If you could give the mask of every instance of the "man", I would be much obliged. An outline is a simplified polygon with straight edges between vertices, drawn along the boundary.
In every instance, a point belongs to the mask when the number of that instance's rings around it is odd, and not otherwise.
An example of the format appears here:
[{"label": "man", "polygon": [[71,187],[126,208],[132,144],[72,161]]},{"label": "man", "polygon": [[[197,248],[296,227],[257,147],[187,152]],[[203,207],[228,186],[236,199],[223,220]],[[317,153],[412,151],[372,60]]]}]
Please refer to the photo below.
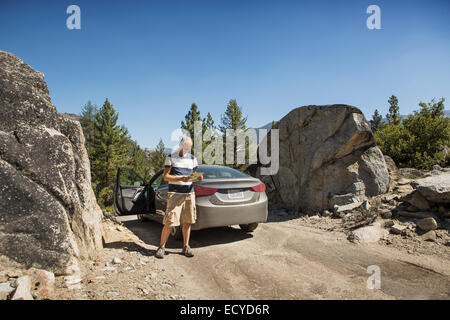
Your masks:
[{"label": "man", "polygon": [[[190,257],[194,255],[189,245],[189,241],[191,228],[191,224],[195,223],[197,218],[196,214],[195,197],[192,182],[188,181],[189,175],[196,171],[198,165],[196,157],[190,153],[192,146],[192,140],[189,136],[184,136],[179,145],[179,150],[166,157],[163,177],[165,181],[169,182],[167,205],[163,223],[164,224],[161,235],[160,245],[155,255],[158,258],[163,258],[165,253],[165,245],[170,234],[172,228],[182,224],[183,244],[182,252],[185,256]],[[203,180],[200,176],[198,180]]]}]

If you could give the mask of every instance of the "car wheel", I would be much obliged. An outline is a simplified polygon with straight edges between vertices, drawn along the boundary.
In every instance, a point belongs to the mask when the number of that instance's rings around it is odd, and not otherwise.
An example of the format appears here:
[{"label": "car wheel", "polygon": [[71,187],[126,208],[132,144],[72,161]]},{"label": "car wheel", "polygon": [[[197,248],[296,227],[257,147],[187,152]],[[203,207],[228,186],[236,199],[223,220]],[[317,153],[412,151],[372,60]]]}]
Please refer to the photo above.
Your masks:
[{"label": "car wheel", "polygon": [[258,224],[259,223],[252,223],[248,224],[241,224],[239,225],[242,230],[246,232],[251,232],[255,230],[257,228]]},{"label": "car wheel", "polygon": [[147,219],[144,214],[137,214],[137,218],[139,222],[146,222],[147,220]]},{"label": "car wheel", "polygon": [[175,226],[177,227],[172,227],[171,234],[172,237],[176,240],[181,240],[183,239],[182,230],[180,226]]}]

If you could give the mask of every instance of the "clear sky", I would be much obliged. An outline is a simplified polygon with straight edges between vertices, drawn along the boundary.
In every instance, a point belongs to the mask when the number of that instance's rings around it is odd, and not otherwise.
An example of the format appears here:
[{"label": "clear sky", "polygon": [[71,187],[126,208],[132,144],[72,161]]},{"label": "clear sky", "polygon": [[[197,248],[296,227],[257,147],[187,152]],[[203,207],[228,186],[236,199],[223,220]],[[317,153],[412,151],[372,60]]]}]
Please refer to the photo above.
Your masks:
[{"label": "clear sky", "polygon": [[[162,137],[167,146],[171,146],[170,133],[180,125],[192,102],[197,102],[203,117],[209,110],[217,124],[229,99],[235,98],[248,116],[248,127],[258,127],[281,118],[294,108],[302,105],[343,103],[358,106],[369,119],[376,108],[386,115],[388,97],[393,94],[398,96],[401,114],[406,114],[417,108],[418,101],[444,97],[450,102],[450,1],[362,0],[303,1],[199,0],[129,1],[71,0],[36,1],[0,0],[0,49],[14,53],[45,75],[53,102],[60,112],[79,113],[83,105],[89,100],[101,106],[107,97],[119,113],[119,121],[127,126],[131,135],[141,146],[153,148]],[[81,30],[70,30],[66,28],[67,6],[75,4],[81,8]],[[370,30],[366,27],[367,7],[376,3],[381,9],[381,30]]]}]

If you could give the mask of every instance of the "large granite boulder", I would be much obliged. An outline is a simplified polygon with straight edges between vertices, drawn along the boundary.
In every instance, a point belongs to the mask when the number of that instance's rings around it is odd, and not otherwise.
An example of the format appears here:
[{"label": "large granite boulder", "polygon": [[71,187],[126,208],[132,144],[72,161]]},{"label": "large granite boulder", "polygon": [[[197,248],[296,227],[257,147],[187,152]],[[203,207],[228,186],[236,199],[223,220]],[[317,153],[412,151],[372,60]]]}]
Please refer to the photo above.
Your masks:
[{"label": "large granite boulder", "polygon": [[[368,197],[384,193],[389,189],[389,175],[383,155],[375,143],[370,126],[358,108],[346,105],[334,105],[318,106],[312,105],[297,108],[293,110],[274,125],[274,128],[279,129],[279,169],[277,174],[269,176],[260,175],[260,167],[255,171],[257,176],[265,182],[268,195],[271,202],[293,210],[319,210],[332,209],[336,206],[342,206],[361,202]],[[271,133],[266,136],[268,148],[270,151]]]},{"label": "large granite boulder", "polygon": [[35,70],[19,58],[7,52],[0,51],[0,238],[0,253],[26,266],[50,270],[57,274],[68,274],[77,270],[78,258],[94,258],[102,247],[102,229],[101,225],[102,213],[97,204],[91,185],[89,160],[84,144],[84,138],[80,124],[61,115],[52,104],[43,74]]}]

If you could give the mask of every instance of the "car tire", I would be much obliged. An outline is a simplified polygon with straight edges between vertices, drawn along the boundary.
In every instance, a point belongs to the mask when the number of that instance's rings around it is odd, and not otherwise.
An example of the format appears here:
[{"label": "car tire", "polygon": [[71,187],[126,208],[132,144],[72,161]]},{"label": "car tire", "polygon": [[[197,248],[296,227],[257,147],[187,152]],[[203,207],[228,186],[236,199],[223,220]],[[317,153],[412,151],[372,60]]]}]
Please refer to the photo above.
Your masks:
[{"label": "car tire", "polygon": [[147,222],[148,220],[145,216],[144,214],[137,214],[137,218],[139,222]]},{"label": "car tire", "polygon": [[183,239],[182,230],[180,226],[175,226],[177,227],[172,227],[171,234],[171,235],[174,239],[178,241]]},{"label": "car tire", "polygon": [[248,224],[241,224],[239,225],[242,230],[246,232],[251,232],[255,230],[257,228],[258,224],[259,223],[252,223]]}]

